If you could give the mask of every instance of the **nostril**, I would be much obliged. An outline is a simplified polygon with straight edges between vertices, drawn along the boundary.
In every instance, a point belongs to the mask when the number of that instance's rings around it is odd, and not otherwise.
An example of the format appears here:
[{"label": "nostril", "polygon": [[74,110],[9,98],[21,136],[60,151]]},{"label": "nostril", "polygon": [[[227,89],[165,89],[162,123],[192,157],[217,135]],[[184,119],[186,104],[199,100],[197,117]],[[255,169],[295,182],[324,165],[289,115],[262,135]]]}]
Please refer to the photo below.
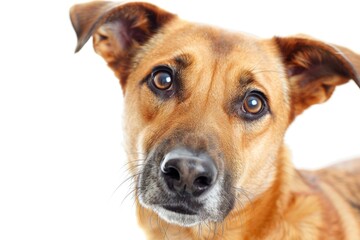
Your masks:
[{"label": "nostril", "polygon": [[209,187],[211,184],[211,179],[205,176],[201,176],[197,178],[196,178],[193,183],[194,187],[201,189],[203,189]]},{"label": "nostril", "polygon": [[169,167],[162,170],[162,171],[165,176],[177,181],[181,180],[180,179],[180,175],[179,171],[175,168],[171,167]]}]

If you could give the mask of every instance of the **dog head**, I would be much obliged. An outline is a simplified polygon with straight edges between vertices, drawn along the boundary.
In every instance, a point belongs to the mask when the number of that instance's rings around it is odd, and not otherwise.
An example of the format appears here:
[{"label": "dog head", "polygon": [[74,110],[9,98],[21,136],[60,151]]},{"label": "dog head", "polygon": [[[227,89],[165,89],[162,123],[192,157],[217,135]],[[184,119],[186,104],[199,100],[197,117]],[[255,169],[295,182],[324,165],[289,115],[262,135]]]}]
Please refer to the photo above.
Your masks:
[{"label": "dog head", "polygon": [[220,222],[233,211],[240,211],[252,200],[260,199],[267,191],[275,191],[277,179],[281,176],[284,164],[281,160],[284,133],[295,117],[311,105],[326,101],[332,94],[336,86],[347,82],[353,78],[360,87],[360,79],[355,69],[360,69],[359,56],[347,49],[333,46],[305,36],[264,39],[241,33],[234,33],[208,26],[184,21],[175,15],[148,3],[131,3],[94,2],[74,6],[71,10],[71,19],[78,38],[78,52],[92,35],[95,51],[103,57],[119,79],[124,93],[126,146],[131,171],[135,178],[138,200],[142,206],[156,212],[160,217],[168,222],[183,226],[191,226],[205,221]]}]

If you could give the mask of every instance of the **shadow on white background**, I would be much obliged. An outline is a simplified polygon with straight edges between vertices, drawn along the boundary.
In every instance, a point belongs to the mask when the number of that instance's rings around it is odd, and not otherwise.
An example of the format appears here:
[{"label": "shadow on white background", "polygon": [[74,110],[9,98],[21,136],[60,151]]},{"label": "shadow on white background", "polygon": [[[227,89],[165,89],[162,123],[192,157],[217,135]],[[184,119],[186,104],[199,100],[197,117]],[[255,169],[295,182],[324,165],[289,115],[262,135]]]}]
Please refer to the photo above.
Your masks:
[{"label": "shadow on white background", "polygon": [[[87,44],[79,54],[73,55],[76,39],[69,20],[68,9],[77,1],[2,1],[0,5],[0,25],[2,32],[0,40],[0,211],[0,239],[8,240],[19,239],[89,239],[123,240],[142,239],[142,232],[137,228],[131,194],[122,202],[130,188],[126,183],[114,191],[126,177],[125,157],[122,150],[122,99],[120,86],[112,73],[101,58],[93,53],[91,44]],[[247,1],[236,3],[232,1],[208,1],[168,0],[159,2],[166,8],[189,20],[208,23],[265,37],[303,33],[341,45],[360,52],[360,33],[358,29],[358,8],[355,1],[342,1],[338,4],[305,0],[294,5],[289,1]],[[339,88],[328,103],[313,107],[298,118],[288,131],[286,141],[292,151],[294,162],[301,168],[318,168],[340,160],[360,156],[359,138],[360,134],[360,91],[353,82]]]}]

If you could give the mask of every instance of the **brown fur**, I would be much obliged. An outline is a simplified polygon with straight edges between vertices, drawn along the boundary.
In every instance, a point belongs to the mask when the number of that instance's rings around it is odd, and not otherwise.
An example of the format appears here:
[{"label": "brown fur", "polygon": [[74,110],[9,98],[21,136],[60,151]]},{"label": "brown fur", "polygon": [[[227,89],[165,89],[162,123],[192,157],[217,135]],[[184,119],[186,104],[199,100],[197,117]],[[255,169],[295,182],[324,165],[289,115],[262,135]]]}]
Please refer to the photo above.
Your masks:
[{"label": "brown fur", "polygon": [[[233,33],[212,27],[186,22],[172,14],[146,3],[115,4],[108,2],[95,2],[73,6],[71,12],[71,18],[79,39],[77,52],[92,35],[95,49],[107,62],[119,78],[124,93],[125,111],[126,150],[128,154],[130,169],[136,183],[140,172],[137,152],[145,158],[156,148],[167,148],[179,143],[207,150],[230,177],[232,190],[236,199],[233,208],[222,222],[208,222],[192,227],[184,227],[166,222],[150,209],[145,208],[137,201],[139,223],[151,240],[172,239],[176,240],[215,239],[237,240],[244,239],[360,239],[360,161],[356,160],[317,171],[298,171],[293,167],[283,143],[284,133],[295,117],[312,105],[326,101],[332,94],[336,86],[353,79],[359,86],[360,56],[344,47],[338,47],[304,36],[284,38],[262,39],[240,33]],[[175,96],[167,100],[157,98],[144,82],[155,66],[164,64],[174,66],[180,70],[181,86]],[[251,123],[242,120],[234,109],[234,102],[249,88],[260,89],[267,97],[272,112]],[[162,144],[165,139],[168,145]]]}]

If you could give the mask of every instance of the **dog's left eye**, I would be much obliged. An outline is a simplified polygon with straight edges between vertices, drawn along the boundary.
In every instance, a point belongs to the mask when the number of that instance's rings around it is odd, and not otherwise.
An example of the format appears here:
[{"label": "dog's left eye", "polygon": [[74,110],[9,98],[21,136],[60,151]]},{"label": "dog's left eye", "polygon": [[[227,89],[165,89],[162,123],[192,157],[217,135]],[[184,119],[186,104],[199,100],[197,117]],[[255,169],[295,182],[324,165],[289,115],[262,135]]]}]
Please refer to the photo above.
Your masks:
[{"label": "dog's left eye", "polygon": [[243,100],[242,103],[241,115],[247,120],[254,120],[259,118],[264,115],[267,111],[267,103],[266,98],[262,93],[255,91],[248,93]]},{"label": "dog's left eye", "polygon": [[252,95],[247,96],[244,101],[243,106],[243,111],[247,113],[254,114],[258,114],[263,108],[263,104],[264,106],[263,100],[258,96],[254,94],[250,94]]}]

